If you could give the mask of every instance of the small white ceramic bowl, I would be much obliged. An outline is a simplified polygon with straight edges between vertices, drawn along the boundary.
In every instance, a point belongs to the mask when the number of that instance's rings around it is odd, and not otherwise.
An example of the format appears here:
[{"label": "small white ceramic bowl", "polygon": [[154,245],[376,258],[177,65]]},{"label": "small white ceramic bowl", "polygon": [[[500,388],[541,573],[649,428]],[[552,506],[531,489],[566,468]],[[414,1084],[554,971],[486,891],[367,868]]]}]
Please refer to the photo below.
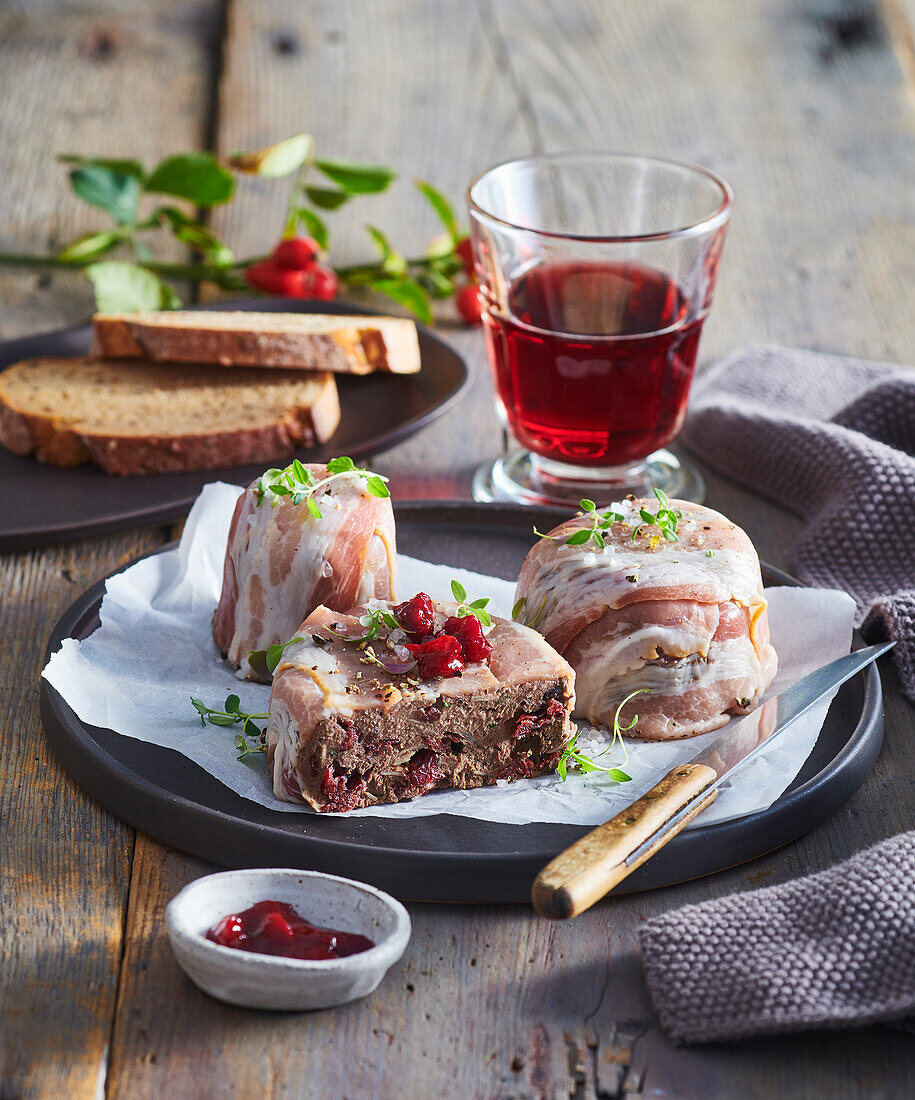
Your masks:
[{"label": "small white ceramic bowl", "polygon": [[[402,957],[412,932],[408,912],[398,901],[372,886],[332,875],[287,869],[248,869],[211,874],[189,884],[169,902],[166,911],[168,933],[177,961],[193,983],[212,997],[232,1004],[259,1009],[294,1010],[329,1008],[361,998],[375,990],[390,967]],[[321,961],[297,960],[242,951],[215,944],[204,937],[207,930],[226,915],[243,910],[265,899],[291,903],[306,920],[320,926],[366,936],[376,944],[372,949],[340,959]]]}]

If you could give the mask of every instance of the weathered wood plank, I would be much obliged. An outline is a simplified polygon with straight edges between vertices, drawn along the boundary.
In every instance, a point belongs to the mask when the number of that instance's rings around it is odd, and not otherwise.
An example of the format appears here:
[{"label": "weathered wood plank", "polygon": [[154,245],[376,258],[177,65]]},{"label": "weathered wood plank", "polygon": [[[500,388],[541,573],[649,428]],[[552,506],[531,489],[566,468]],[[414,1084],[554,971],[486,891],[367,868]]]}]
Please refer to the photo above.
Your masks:
[{"label": "weathered wood plank", "polygon": [[44,739],[38,714],[37,686],[49,631],[68,605],[103,574],[163,540],[159,533],[147,532],[0,558],[0,635],[3,639],[4,687],[0,699],[0,823],[0,956],[4,959],[0,972],[0,1093],[6,1097],[91,1097],[102,1079],[115,1001],[132,847],[132,831],[85,798],[58,766]]},{"label": "weathered wood plank", "polygon": [[[410,184],[415,177],[433,180],[462,209],[467,181],[485,166],[530,150],[533,138],[518,111],[518,98],[488,30],[471,5],[421,0],[369,4],[331,0],[293,7],[278,0],[236,0],[230,6],[220,100],[218,150],[249,149],[302,129],[312,132],[322,153],[394,165],[401,176],[386,194],[364,199],[329,217],[334,261],[351,262],[373,255],[363,224],[380,225],[408,255],[418,254],[441,227]],[[377,465],[415,493],[440,497],[468,493],[473,460],[498,451],[502,439],[492,406],[488,369],[478,333],[451,323],[442,332],[468,358],[475,377],[474,391],[436,428],[384,455]],[[255,254],[270,246],[283,227],[287,189],[283,181],[242,181],[237,201],[214,213],[214,223],[239,254]],[[454,463],[440,462],[444,444]]]},{"label": "weathered wood plank", "polygon": [[[0,251],[42,254],[91,229],[108,227],[111,219],[71,195],[65,168],[54,161],[59,154],[135,156],[150,162],[169,153],[200,146],[207,133],[208,92],[219,25],[220,0],[163,0],[156,4],[103,0],[87,5],[40,0],[27,4],[3,5],[0,9],[0,65],[5,99],[0,110],[0,138],[4,169],[0,177],[0,208],[5,212],[0,230]],[[72,324],[91,313],[92,297],[89,282],[75,273],[15,273],[3,268],[0,274],[0,338]]]},{"label": "weathered wood plank", "polygon": [[[44,741],[38,715],[37,684],[49,631],[70,602],[105,573],[164,540],[163,532],[147,531],[0,558],[0,634],[5,667],[0,699],[0,913],[0,1093],[5,1097],[92,1097],[102,1094],[117,986],[134,833],[85,798],[61,771]],[[0,177],[0,248],[39,252],[105,221],[69,195],[64,169],[54,163],[53,156],[66,151],[154,157],[198,144],[206,131],[206,91],[217,5],[216,0],[168,0],[155,6],[99,0],[90,7],[44,0],[28,5],[5,5],[0,12],[0,69],[4,91],[0,122],[4,169]],[[72,275],[51,277],[4,273],[0,278],[0,336],[14,336],[78,320],[91,309],[87,283]]]}]

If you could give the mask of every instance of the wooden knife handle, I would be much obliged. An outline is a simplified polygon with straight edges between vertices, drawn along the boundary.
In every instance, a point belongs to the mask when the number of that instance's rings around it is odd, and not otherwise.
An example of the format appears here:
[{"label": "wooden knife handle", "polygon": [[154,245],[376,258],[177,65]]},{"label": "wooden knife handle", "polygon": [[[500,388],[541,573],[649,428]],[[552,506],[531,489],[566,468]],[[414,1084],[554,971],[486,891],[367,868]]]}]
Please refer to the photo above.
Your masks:
[{"label": "wooden knife handle", "polygon": [[585,911],[655,853],[713,801],[718,793],[714,790],[668,833],[630,865],[625,864],[625,859],[668,820],[717,777],[715,770],[703,764],[684,764],[676,767],[629,807],[579,840],[552,860],[537,876],[532,889],[532,902],[539,915],[556,920],[569,919]]}]

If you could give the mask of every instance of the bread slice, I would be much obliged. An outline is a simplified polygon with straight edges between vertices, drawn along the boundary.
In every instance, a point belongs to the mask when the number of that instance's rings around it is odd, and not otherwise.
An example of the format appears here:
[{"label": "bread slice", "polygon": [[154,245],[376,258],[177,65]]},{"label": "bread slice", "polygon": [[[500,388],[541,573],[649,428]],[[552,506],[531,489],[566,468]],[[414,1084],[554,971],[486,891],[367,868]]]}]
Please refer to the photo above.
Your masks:
[{"label": "bread slice", "polygon": [[334,433],[341,415],[334,376],[324,372],[303,376],[300,372],[241,369],[228,373],[209,366],[98,360],[90,357],[33,359],[20,362],[0,373],[0,444],[19,455],[34,454],[37,459],[62,467],[92,461],[114,475],[193,470],[278,461],[296,449],[325,441]]},{"label": "bread slice", "polygon": [[125,314],[96,314],[93,319],[94,331],[93,353],[106,357],[217,364],[228,367],[244,366],[360,374],[382,371],[397,373],[416,373],[421,367],[416,327],[412,321],[398,318],[290,313],[191,311],[166,311]]}]

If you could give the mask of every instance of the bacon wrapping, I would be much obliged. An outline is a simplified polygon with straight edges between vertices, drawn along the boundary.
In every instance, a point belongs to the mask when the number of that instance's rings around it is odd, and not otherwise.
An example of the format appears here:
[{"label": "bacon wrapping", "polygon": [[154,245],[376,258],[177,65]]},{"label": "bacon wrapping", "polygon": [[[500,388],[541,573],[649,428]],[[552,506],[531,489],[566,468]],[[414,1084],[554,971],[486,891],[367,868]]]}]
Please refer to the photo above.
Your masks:
[{"label": "bacon wrapping", "polygon": [[517,617],[535,628],[569,661],[576,673],[577,715],[595,724],[612,726],[619,704],[633,692],[644,690],[620,710],[623,727],[637,714],[639,720],[627,735],[644,740],[672,740],[697,735],[724,726],[732,715],[747,713],[757,705],[776,672],[777,658],[770,639],[758,557],[746,533],[714,510],[684,501],[671,501],[670,507],[680,513],[674,542],[664,538],[658,525],[644,523],[639,509],[654,511],[658,502],[628,499],[612,508],[625,518],[600,531],[604,548],[593,538],[583,544],[567,545],[569,536],[596,523],[595,513],[582,514],[560,525],[530,551],[522,567],[515,596],[524,602]]},{"label": "bacon wrapping", "polygon": [[[346,812],[355,808],[412,799],[435,790],[472,788],[552,773],[574,731],[570,718],[574,697],[573,670],[535,631],[494,616],[487,637],[492,651],[484,661],[469,661],[457,675],[429,676],[405,665],[399,672],[390,662],[410,652],[393,640],[404,637],[402,630],[364,646],[345,639],[358,636],[363,607],[342,616],[319,607],[301,626],[302,641],[287,647],[275,673],[269,707],[266,748],[276,796],[284,801],[305,802],[319,812]],[[458,611],[455,603],[436,603],[437,627]]]},{"label": "bacon wrapping", "polygon": [[[213,639],[223,655],[250,678],[265,679],[263,670],[248,663],[248,654],[291,639],[304,619],[320,604],[341,612],[372,598],[394,599],[396,594],[396,556],[395,523],[390,499],[371,496],[358,476],[338,478],[317,490],[313,498],[321,513],[320,519],[313,515],[304,501],[295,505],[289,497],[260,496],[257,481],[250,484],[237,502],[230,528],[224,567],[222,591],[213,619]],[[324,465],[312,465],[308,468],[319,482],[328,474]]]}]

